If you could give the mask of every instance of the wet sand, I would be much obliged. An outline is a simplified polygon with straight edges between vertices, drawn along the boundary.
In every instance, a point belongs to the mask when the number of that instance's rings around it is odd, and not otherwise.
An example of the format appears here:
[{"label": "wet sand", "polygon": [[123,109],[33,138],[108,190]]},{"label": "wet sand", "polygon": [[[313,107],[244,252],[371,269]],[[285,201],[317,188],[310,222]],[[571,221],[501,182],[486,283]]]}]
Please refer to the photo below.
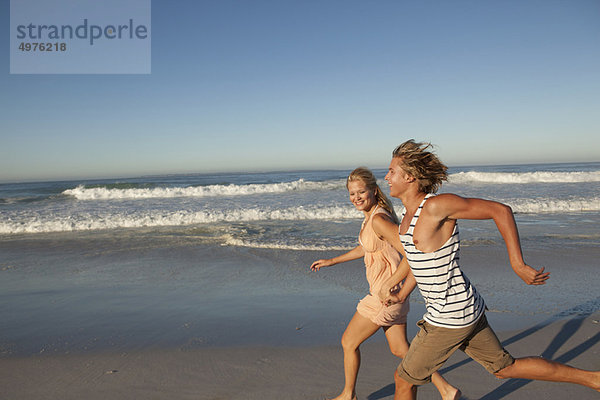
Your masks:
[{"label": "wet sand", "polygon": [[[362,263],[354,262],[316,274],[308,271],[311,260],[331,256],[326,252],[255,249],[202,243],[183,237],[141,237],[138,232],[125,240],[107,234],[28,236],[0,242],[0,320],[0,399],[18,399],[319,399],[335,396],[343,385],[342,351],[338,341],[358,302],[367,289]],[[489,321],[513,356],[540,355],[586,369],[600,370],[600,299],[596,293],[598,248],[563,249],[559,254],[536,248],[527,253],[536,265],[545,265],[552,272],[551,285],[535,289],[522,284],[505,263],[505,250],[500,246],[464,247],[465,270],[487,300]],[[467,399],[597,399],[598,393],[574,385],[515,380],[499,381],[459,352],[448,361],[442,371],[449,381],[461,388]],[[388,399],[393,398],[393,372],[399,361],[390,353],[381,333],[363,345],[363,359],[358,385],[359,398]],[[408,334],[416,334],[415,322],[424,310],[418,294],[413,294]],[[420,391],[422,399],[440,398],[432,385],[425,385]],[[486,269],[474,267],[485,263]]]}]

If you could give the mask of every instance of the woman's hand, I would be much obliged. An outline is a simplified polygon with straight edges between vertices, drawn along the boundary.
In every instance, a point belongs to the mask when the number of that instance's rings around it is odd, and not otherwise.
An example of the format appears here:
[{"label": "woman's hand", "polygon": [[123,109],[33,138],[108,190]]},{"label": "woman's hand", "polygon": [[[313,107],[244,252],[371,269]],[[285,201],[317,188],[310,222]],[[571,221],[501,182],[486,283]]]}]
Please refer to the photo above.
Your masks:
[{"label": "woman's hand", "polygon": [[330,266],[334,264],[332,260],[330,259],[321,259],[312,263],[312,266],[311,264],[310,269],[313,271],[317,271],[321,269],[319,268]]},{"label": "woman's hand", "polygon": [[395,304],[399,303],[403,303],[406,301],[406,297],[403,296],[400,292],[401,291],[397,291],[389,293],[387,297],[383,303],[385,307]]},{"label": "woman's hand", "polygon": [[365,253],[361,245],[359,245],[351,250],[341,255],[328,259],[321,259],[313,262],[310,268],[313,271],[318,271],[320,268],[334,265],[363,257]]}]

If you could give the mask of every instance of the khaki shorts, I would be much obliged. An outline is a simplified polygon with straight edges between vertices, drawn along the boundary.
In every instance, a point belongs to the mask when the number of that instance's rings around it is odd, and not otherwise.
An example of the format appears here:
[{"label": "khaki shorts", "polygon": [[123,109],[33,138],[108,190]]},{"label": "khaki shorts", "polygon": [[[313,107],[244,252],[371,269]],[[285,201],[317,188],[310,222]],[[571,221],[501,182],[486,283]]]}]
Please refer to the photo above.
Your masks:
[{"label": "khaki shorts", "polygon": [[458,349],[463,351],[473,359],[485,367],[487,371],[493,374],[514,363],[514,359],[502,346],[496,335],[488,324],[485,314],[474,324],[464,328],[453,329],[434,326],[422,320],[416,324],[422,328],[412,341],[408,352],[397,370],[399,376],[409,383],[420,385],[430,382],[432,373],[437,371],[450,356]]}]

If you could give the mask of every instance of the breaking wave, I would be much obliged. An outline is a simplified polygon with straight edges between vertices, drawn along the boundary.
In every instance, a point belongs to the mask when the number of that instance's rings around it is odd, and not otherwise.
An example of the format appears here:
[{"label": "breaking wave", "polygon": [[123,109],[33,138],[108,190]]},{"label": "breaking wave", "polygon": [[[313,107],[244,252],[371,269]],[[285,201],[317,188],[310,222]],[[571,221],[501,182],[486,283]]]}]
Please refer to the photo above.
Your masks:
[{"label": "breaking wave", "polygon": [[243,222],[269,220],[279,220],[283,221],[298,220],[328,220],[361,218],[361,214],[353,208],[349,207],[331,206],[333,207],[296,207],[284,209],[266,209],[254,208],[223,211],[152,211],[142,212],[93,215],[88,213],[77,214],[62,217],[54,215],[35,215],[27,217],[23,216],[17,221],[10,218],[4,221],[0,221],[0,234],[33,233],[64,232],[77,231],[170,226],[181,226],[199,224],[226,222]]},{"label": "breaking wave", "polygon": [[543,171],[514,173],[486,172],[469,171],[449,175],[449,182],[455,184],[479,183],[502,184],[516,184],[539,183],[571,183],[594,182],[600,182],[600,171],[576,172],[553,172]]},{"label": "breaking wave", "polygon": [[[109,207],[88,211],[69,212],[68,208],[59,212],[32,211],[22,211],[11,215],[7,213],[0,221],[0,234],[41,233],[80,231],[171,226],[184,226],[202,224],[247,222],[256,221],[345,220],[362,218],[362,213],[350,206],[319,206],[314,205],[279,208],[253,206],[238,209],[188,210],[184,209],[168,210],[133,210],[129,209],[119,211]],[[499,199],[504,203],[510,205],[515,213],[543,214],[550,213],[600,212],[600,198],[577,198],[565,200],[548,198],[538,198],[536,199]],[[258,246],[251,243],[241,244],[236,245]]]},{"label": "breaking wave", "polygon": [[279,193],[300,191],[339,189],[344,183],[340,180],[333,180],[321,182],[307,181],[301,179],[291,182],[286,182],[266,184],[258,184],[236,185],[237,184],[180,187],[131,188],[89,187],[82,185],[63,191],[63,195],[72,196],[79,200],[98,200],[131,199],[167,198],[186,197],[205,197],[228,196],[238,196],[271,193]]}]

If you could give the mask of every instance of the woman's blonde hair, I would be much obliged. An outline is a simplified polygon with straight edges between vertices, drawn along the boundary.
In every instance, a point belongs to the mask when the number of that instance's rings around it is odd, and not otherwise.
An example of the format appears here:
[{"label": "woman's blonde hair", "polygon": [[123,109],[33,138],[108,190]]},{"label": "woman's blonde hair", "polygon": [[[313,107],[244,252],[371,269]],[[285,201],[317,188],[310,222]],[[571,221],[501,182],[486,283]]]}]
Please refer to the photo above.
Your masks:
[{"label": "woman's blonde hair", "polygon": [[381,190],[373,173],[367,167],[358,167],[349,174],[346,183],[347,189],[349,183],[355,181],[362,181],[368,189],[374,191],[377,202],[377,204],[386,210],[391,216],[394,222],[397,224],[399,223],[398,218],[391,202],[388,198]]},{"label": "woman's blonde hair", "polygon": [[434,153],[427,150],[433,147],[431,143],[420,143],[410,139],[397,147],[391,155],[395,158],[401,158],[404,171],[417,180],[419,187],[419,191],[426,193],[436,193],[443,181],[447,181],[447,168]]}]

